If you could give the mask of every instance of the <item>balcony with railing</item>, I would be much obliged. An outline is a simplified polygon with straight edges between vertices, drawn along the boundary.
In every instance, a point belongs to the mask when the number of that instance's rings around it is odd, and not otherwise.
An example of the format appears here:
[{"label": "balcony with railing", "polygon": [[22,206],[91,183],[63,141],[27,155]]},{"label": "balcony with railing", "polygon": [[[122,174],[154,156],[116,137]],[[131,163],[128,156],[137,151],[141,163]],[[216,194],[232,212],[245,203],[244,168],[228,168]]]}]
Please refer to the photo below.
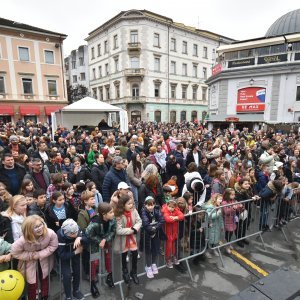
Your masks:
[{"label": "balcony with railing", "polygon": [[139,53],[141,50],[141,43],[139,42],[129,42],[128,45],[128,52],[131,53]]},{"label": "balcony with railing", "polygon": [[145,69],[143,68],[129,68],[124,70],[124,75],[126,76],[127,80],[131,78],[140,78],[142,81],[145,74]]}]

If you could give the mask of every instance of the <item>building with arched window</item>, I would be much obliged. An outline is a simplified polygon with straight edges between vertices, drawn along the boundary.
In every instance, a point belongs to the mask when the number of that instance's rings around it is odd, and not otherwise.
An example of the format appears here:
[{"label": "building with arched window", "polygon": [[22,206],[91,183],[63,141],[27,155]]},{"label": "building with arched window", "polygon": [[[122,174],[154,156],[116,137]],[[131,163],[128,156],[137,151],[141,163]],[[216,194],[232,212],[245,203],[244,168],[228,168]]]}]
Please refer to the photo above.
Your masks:
[{"label": "building with arched window", "polygon": [[[211,67],[215,59],[215,50],[219,45],[228,44],[234,40],[218,34],[194,28],[178,23],[167,17],[156,14],[146,10],[129,10],[120,13],[97,28],[90,32],[86,40],[88,42],[90,90],[92,95],[100,100],[114,104],[127,110],[129,117],[132,121],[137,119],[153,121],[180,121],[183,117],[182,111],[187,112],[183,119],[192,120],[192,112],[196,111],[200,117],[203,110],[207,111],[207,86],[205,82],[211,72]],[[114,94],[119,91],[118,97]],[[114,84],[119,89],[113,88]]]},{"label": "building with arched window", "polygon": [[275,21],[267,31],[264,37],[235,42],[230,45],[220,46],[217,50],[218,55],[217,62],[213,68],[212,75],[206,82],[209,86],[209,116],[208,121],[215,124],[234,121],[238,127],[246,126],[257,129],[265,123],[271,124],[284,123],[300,123],[300,8],[286,14]]}]

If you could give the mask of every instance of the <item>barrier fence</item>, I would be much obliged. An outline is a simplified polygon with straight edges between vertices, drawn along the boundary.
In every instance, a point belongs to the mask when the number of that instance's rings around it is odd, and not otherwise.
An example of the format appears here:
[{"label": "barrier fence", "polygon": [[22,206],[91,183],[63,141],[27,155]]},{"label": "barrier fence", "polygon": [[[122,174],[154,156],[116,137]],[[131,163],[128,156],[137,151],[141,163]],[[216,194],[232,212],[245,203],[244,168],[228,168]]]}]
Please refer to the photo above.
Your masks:
[{"label": "barrier fence", "polygon": [[[150,236],[145,233],[145,229],[141,228],[137,236],[138,251],[129,251],[127,255],[114,251],[114,243],[110,243],[108,247],[94,252],[91,246],[86,247],[81,253],[64,261],[57,254],[54,269],[48,274],[47,280],[49,287],[49,295],[48,300],[65,299],[64,287],[70,288],[79,283],[81,291],[89,290],[93,280],[100,293],[109,273],[112,273],[114,285],[119,287],[120,298],[125,299],[123,288],[124,284],[124,265],[127,265],[128,272],[132,271],[136,272],[138,278],[146,275],[145,266],[156,262],[158,270],[172,265],[166,263],[170,259],[174,262],[173,266],[181,271],[187,271],[192,281],[194,280],[189,264],[189,260],[210,252],[217,252],[224,266],[221,250],[229,251],[233,244],[243,245],[248,243],[248,239],[255,236],[259,237],[264,248],[263,232],[268,230],[275,226],[281,229],[287,240],[284,230],[289,221],[300,217],[300,189],[294,189],[289,200],[282,196],[267,204],[255,198],[211,208],[206,207],[206,210],[200,209],[192,213],[186,214],[184,220],[178,223],[178,227],[174,227],[176,231],[170,233],[173,239],[166,240],[158,231],[155,236]],[[38,275],[36,289],[39,299],[44,299],[41,292],[46,284]],[[41,274],[41,270],[37,261],[37,274]],[[11,268],[16,269],[16,264],[11,262]],[[28,292],[28,285],[25,290],[23,300]],[[91,296],[91,292],[85,292],[85,297]],[[69,244],[71,252],[74,244]],[[89,285],[87,289],[86,282]]]}]

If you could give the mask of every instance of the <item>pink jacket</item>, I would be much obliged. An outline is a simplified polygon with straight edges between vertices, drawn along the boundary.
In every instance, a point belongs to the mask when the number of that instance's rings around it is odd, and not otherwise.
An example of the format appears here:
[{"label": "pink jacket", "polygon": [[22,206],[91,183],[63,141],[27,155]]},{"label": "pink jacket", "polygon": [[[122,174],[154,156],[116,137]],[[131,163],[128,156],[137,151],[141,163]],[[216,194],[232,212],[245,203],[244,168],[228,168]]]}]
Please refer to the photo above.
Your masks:
[{"label": "pink jacket", "polygon": [[[46,236],[42,237],[36,242],[30,243],[25,240],[23,236],[13,243],[11,249],[11,253],[13,257],[19,260],[18,266],[18,270],[22,273],[28,283],[32,284],[36,283],[36,279],[37,261],[32,259],[34,252],[37,252],[39,256],[39,260],[41,267],[43,275],[43,279],[47,277],[52,269],[54,264],[54,256],[53,254],[58,247],[58,240],[57,236],[54,231],[48,228],[48,232]],[[26,275],[25,272],[25,267],[26,269]]]},{"label": "pink jacket", "polygon": [[[228,206],[223,208],[223,213],[224,225],[225,231],[227,231],[232,232],[236,230],[237,226],[235,218],[236,218],[236,212],[240,209],[234,209],[233,206]],[[231,204],[235,203],[238,204],[238,202],[234,200],[232,201],[224,201],[220,204],[223,205]]]}]

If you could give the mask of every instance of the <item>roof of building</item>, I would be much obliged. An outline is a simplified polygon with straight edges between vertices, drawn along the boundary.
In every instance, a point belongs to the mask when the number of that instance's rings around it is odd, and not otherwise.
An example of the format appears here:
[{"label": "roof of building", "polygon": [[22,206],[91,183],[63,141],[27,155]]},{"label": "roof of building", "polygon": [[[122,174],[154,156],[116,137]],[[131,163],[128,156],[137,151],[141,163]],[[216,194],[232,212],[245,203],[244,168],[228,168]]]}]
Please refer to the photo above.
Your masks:
[{"label": "roof of building", "polygon": [[65,38],[67,37],[67,35],[60,33],[55,32],[36,27],[26,24],[21,23],[7,19],[3,18],[0,18],[0,27],[7,27],[15,29],[19,29],[23,30],[34,31],[40,33],[52,35],[56,35]]},{"label": "roof of building", "polygon": [[282,35],[294,33],[299,33],[300,31],[300,9],[296,9],[298,10],[291,11],[277,19],[269,28],[265,35],[265,37],[269,37]]},{"label": "roof of building", "polygon": [[231,42],[235,41],[234,39],[212,32],[206,30],[198,29],[194,27],[185,25],[185,24],[174,22],[171,18],[146,10],[138,10],[132,9],[134,10],[122,11],[118,14],[101,25],[89,33],[89,36],[85,39],[88,40],[93,36],[97,34],[103,30],[106,30],[108,26],[109,26],[120,19],[125,18],[143,18],[147,17],[155,21],[155,20],[159,22],[167,23],[172,26],[180,29],[195,33],[195,34],[202,35],[206,37],[214,39],[218,38],[219,39],[223,39],[224,43],[227,39],[227,42]]}]

